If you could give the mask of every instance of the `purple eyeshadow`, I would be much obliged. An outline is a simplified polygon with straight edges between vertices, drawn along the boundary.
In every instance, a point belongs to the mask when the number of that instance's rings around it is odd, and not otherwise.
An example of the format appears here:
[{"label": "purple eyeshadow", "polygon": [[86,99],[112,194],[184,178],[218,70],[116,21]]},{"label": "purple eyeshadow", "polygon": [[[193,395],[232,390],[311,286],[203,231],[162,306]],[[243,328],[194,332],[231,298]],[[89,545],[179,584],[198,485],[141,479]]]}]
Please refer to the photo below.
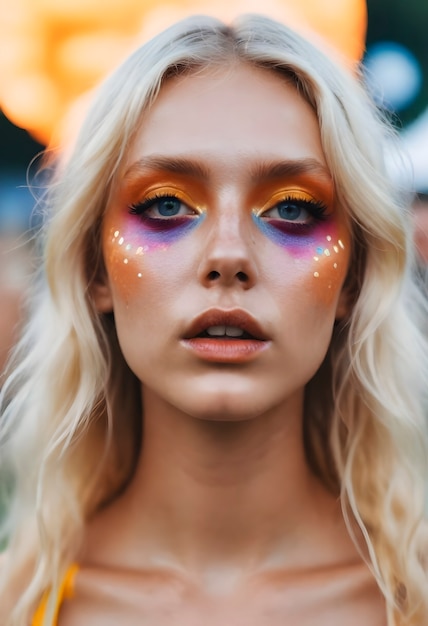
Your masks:
[{"label": "purple eyeshadow", "polygon": [[142,245],[150,249],[154,249],[172,244],[188,234],[200,224],[204,216],[190,219],[186,217],[179,217],[168,219],[141,218],[140,216],[130,216],[131,220],[127,222],[126,235],[127,241],[132,241],[136,245]]},{"label": "purple eyeshadow", "polygon": [[306,254],[323,254],[325,249],[320,243],[325,239],[331,240],[333,227],[330,220],[318,221],[312,224],[291,224],[288,222],[277,220],[268,221],[259,217],[254,214],[253,219],[258,228],[274,243],[286,249],[294,255],[299,256]]}]

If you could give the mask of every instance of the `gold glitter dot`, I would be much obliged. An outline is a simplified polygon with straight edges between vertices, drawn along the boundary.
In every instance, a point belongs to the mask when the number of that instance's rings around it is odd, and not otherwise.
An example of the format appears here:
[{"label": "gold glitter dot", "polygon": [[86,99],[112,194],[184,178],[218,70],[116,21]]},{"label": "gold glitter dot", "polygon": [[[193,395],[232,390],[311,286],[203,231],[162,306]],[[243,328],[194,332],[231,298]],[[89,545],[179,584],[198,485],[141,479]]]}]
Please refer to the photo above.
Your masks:
[{"label": "gold glitter dot", "polygon": [[338,242],[339,246],[343,249],[344,249],[344,245],[342,241],[339,239]]},{"label": "gold glitter dot", "polygon": [[131,246],[132,248],[131,244],[127,244],[126,246],[126,250],[129,250],[127,251],[131,250]]},{"label": "gold glitter dot", "polygon": [[126,257],[123,262],[125,263],[123,264],[128,264],[128,260]]},{"label": "gold glitter dot", "polygon": [[318,278],[319,277],[319,273],[318,272],[314,272],[314,277]]},{"label": "gold glitter dot", "polygon": [[114,233],[114,237],[117,238],[119,236],[119,232],[117,229]]},{"label": "gold glitter dot", "polygon": [[138,278],[141,278],[143,276],[141,275],[143,274],[139,273],[137,274]]},{"label": "gold glitter dot", "polygon": [[330,252],[327,248],[326,250],[325,248],[324,253],[326,256],[330,256]]},{"label": "gold glitter dot", "polygon": [[315,256],[313,257],[314,261],[318,261],[319,259],[319,257]]},{"label": "gold glitter dot", "polygon": [[337,263],[334,263],[333,266],[336,270],[337,268]]},{"label": "gold glitter dot", "polygon": [[139,246],[136,251],[137,256],[138,255],[141,255],[143,252],[143,247]]},{"label": "gold glitter dot", "polygon": [[327,235],[326,238],[326,240],[330,242],[332,238],[330,235]]},{"label": "gold glitter dot", "polygon": [[336,253],[340,252],[339,251],[338,247],[335,245],[334,244],[333,249],[335,252]]},{"label": "gold glitter dot", "polygon": [[124,239],[122,236],[118,241],[119,245],[122,245],[124,241]]}]

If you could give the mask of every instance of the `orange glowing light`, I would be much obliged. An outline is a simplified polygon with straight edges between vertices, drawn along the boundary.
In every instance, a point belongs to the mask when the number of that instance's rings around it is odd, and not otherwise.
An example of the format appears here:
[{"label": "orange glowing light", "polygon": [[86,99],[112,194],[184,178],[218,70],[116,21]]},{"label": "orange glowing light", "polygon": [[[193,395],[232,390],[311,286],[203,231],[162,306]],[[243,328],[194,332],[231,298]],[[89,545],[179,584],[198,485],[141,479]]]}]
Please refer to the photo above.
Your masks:
[{"label": "orange glowing light", "polygon": [[0,107],[13,123],[28,130],[41,143],[48,144],[64,125],[64,120],[70,118],[70,111],[76,108],[76,103],[139,44],[174,22],[190,14],[211,14],[227,21],[242,13],[262,13],[284,22],[315,39],[326,42],[336,54],[354,64],[363,55],[367,17],[365,0],[269,0],[265,0],[260,11],[260,0],[147,0],[12,0],[0,0]]}]

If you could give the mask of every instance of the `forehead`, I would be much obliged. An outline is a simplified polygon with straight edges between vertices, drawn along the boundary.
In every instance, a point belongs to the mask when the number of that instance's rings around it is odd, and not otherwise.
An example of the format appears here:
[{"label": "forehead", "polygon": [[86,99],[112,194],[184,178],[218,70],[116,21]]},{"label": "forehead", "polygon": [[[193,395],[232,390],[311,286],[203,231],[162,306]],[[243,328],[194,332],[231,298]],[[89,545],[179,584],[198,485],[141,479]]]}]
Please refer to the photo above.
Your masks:
[{"label": "forehead", "polygon": [[228,68],[208,68],[198,72],[171,78],[163,85],[157,98],[149,110],[145,112],[135,140],[127,156],[127,165],[153,153],[176,157],[189,155],[214,160],[217,164],[226,163],[235,168],[245,163],[246,159],[265,158],[273,160],[280,159],[298,159],[313,158],[325,165],[317,116],[311,106],[298,92],[296,87],[291,81],[269,69],[264,69],[244,63],[236,63]]}]

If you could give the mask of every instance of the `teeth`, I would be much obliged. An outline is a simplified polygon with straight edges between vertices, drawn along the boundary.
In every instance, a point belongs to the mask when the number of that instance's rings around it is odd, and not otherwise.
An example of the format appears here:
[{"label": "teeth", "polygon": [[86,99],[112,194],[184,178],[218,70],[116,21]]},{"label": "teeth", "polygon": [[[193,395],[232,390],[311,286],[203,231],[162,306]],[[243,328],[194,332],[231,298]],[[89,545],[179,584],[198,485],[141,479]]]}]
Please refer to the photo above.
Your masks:
[{"label": "teeth", "polygon": [[238,337],[243,336],[244,332],[241,328],[230,326],[220,325],[222,326],[213,326],[206,329],[206,333],[211,336],[221,336]]},{"label": "teeth", "polygon": [[227,326],[226,329],[226,335],[232,337],[239,337],[243,335],[244,333],[244,331],[240,328],[231,326]]},{"label": "teeth", "polygon": [[213,336],[224,336],[226,333],[226,326],[213,326],[206,329],[207,334]]}]

